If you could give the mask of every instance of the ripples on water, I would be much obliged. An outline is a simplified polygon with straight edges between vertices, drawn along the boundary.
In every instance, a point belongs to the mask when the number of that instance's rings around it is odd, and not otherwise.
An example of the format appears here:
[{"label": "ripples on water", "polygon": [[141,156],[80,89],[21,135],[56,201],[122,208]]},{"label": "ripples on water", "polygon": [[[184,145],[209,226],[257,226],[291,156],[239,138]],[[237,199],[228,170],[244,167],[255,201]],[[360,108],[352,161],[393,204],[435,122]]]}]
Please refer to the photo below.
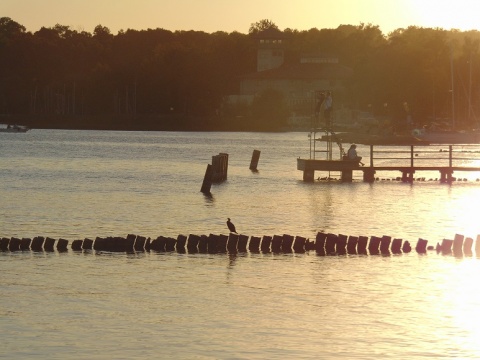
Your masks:
[{"label": "ripples on water", "polygon": [[[265,254],[221,255],[185,254],[145,254],[37,253],[0,253],[2,278],[0,358],[77,359],[191,358],[248,359],[323,358],[480,358],[480,327],[474,315],[480,304],[479,287],[476,280],[480,263],[476,257],[460,259],[431,253],[427,255],[319,257],[312,253],[280,255]],[[304,185],[301,172],[296,170],[296,156],[308,157],[307,134],[193,133],[140,133],[33,130],[26,134],[1,134],[0,153],[0,236],[30,237],[39,235],[70,239],[99,236],[124,236],[128,233],[154,237],[162,235],[226,233],[225,218],[231,216],[240,232],[249,235],[293,234],[312,238],[319,230],[355,235],[389,235],[414,241],[421,236],[433,243],[458,232],[475,238],[479,232],[476,210],[480,185],[473,181],[449,185],[430,182],[407,184],[383,181],[368,185],[357,179],[351,184],[317,182]],[[204,197],[199,191],[207,163],[219,152],[229,152],[229,181],[212,187],[213,198]],[[258,174],[248,169],[253,149],[261,150]],[[369,149],[360,147],[363,156]]]}]

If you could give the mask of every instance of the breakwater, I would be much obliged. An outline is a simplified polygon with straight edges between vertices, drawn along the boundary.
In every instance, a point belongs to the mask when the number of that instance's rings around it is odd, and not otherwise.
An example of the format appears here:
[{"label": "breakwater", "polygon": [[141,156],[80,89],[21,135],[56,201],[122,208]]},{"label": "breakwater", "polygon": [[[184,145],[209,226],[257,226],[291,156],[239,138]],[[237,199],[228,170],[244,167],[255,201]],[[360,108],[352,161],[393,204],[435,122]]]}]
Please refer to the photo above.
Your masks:
[{"label": "breakwater", "polygon": [[[394,254],[409,253],[412,249],[410,243],[401,239],[393,239],[389,236],[377,237],[339,235],[335,234],[319,232],[313,241],[301,236],[284,235],[262,236],[249,236],[241,234],[217,235],[213,234],[205,235],[180,235],[176,238],[161,236],[153,239],[138,235],[130,234],[125,237],[97,237],[93,239],[86,238],[82,240],[70,240],[38,236],[33,238],[0,238],[0,251],[44,251],[48,252],[81,251],[87,250],[113,252],[140,252],[145,251],[191,253],[236,253],[240,252],[265,253],[303,253],[314,250],[318,255],[332,255],[361,254],[365,255]],[[415,249],[418,253],[425,253],[427,249],[427,241],[420,238]]]},{"label": "breakwater", "polygon": [[445,255],[472,255],[473,251],[480,255],[480,234],[474,243],[473,238],[457,234],[451,239],[444,239],[435,246],[428,246],[428,240],[419,238],[413,249],[410,241],[388,236],[357,236],[319,232],[313,240],[300,236],[293,236],[288,234],[268,236],[249,236],[241,234],[218,235],[214,234],[204,235],[178,235],[177,238],[161,236],[153,239],[138,235],[129,234],[125,237],[102,237],[79,239],[72,241],[39,236],[32,238],[0,237],[0,251],[7,252],[27,251],[42,252],[93,251],[119,253],[146,252],[152,251],[156,252],[199,253],[219,254],[224,253],[303,253],[312,251],[321,256],[350,255],[397,255],[415,251],[420,254],[425,254],[429,249]]}]

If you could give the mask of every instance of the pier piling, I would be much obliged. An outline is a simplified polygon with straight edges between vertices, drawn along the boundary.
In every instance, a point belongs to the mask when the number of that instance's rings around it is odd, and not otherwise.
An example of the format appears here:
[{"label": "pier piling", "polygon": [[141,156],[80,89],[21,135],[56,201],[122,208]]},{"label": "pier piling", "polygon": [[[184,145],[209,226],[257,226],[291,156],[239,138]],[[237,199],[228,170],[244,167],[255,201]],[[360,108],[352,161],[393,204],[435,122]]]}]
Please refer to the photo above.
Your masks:
[{"label": "pier piling", "polygon": [[260,151],[258,150],[253,150],[253,152],[249,169],[253,171],[257,171],[257,168],[260,156]]}]

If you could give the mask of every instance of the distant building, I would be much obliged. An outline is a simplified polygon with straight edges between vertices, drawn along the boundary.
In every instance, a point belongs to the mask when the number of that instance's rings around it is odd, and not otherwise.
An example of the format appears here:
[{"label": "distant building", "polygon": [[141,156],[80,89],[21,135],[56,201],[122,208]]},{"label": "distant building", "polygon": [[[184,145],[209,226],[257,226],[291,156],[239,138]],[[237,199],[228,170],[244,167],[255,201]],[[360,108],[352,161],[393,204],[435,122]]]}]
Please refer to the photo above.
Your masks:
[{"label": "distant building", "polygon": [[257,44],[257,72],[278,68],[284,63],[284,35],[281,31],[271,28],[258,33],[255,37]]},{"label": "distant building", "polygon": [[239,94],[229,98],[229,102],[236,102],[240,100],[244,102],[251,102],[255,96],[268,89],[274,89],[283,93],[292,114],[293,121],[300,122],[305,121],[313,115],[319,92],[331,91],[334,99],[334,108],[338,108],[342,103],[345,96],[345,83],[354,74],[352,69],[339,64],[338,57],[332,54],[319,53],[302,55],[297,63],[285,64],[285,36],[281,31],[274,29],[269,29],[258,33],[255,37],[257,44],[257,71],[246,75],[241,79]]}]

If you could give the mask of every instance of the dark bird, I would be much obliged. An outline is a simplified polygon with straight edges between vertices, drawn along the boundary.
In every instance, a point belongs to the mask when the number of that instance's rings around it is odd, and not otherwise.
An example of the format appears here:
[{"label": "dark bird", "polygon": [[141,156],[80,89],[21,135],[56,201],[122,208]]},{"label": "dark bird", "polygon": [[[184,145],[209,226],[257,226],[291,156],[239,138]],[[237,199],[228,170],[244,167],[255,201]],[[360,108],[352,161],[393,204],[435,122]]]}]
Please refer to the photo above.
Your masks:
[{"label": "dark bird", "polygon": [[228,227],[231,232],[236,233],[237,233],[236,230],[235,226],[230,220],[230,218],[228,218],[227,223],[226,221]]}]

